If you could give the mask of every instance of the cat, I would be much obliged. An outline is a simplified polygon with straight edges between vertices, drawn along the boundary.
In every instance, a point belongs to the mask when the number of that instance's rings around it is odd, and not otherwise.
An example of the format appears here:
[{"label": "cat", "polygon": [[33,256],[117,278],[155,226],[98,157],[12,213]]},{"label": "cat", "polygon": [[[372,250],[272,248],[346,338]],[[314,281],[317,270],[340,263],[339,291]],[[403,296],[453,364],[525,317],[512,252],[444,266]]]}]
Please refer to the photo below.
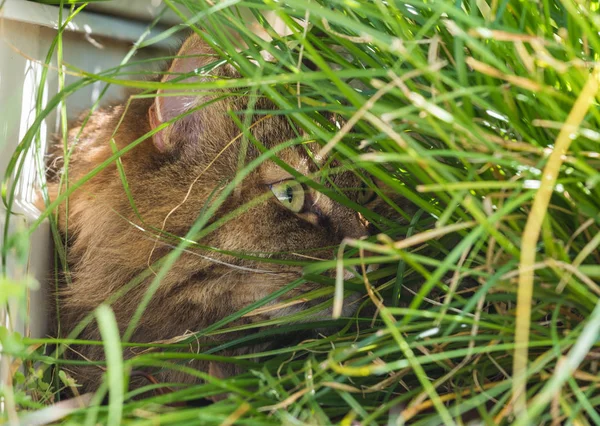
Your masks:
[{"label": "cat", "polygon": [[[69,130],[67,143],[72,151],[68,165],[68,182],[77,182],[112,155],[165,123],[186,112],[190,113],[150,136],[121,157],[121,171],[114,161],[71,194],[58,210],[58,225],[67,242],[68,281],[61,286],[59,307],[61,334],[67,335],[84,317],[150,267],[153,272],[111,305],[122,336],[160,266],[155,264],[178,244],[158,237],[159,233],[184,237],[203,211],[238,173],[242,131],[230,114],[243,112],[248,108],[249,96],[224,96],[200,91],[183,94],[159,90],[155,98],[134,98],[128,107],[123,104],[101,109],[93,113],[83,128],[80,123]],[[302,267],[240,259],[222,252],[253,253],[306,253],[314,258],[333,259],[334,247],[347,237],[359,239],[369,235],[369,224],[360,214],[299,182],[287,171],[270,160],[262,163],[247,176],[225,200],[211,219],[211,223],[253,200],[262,199],[234,219],[226,222],[202,238],[198,244],[219,249],[208,251],[191,247],[179,257],[164,276],[131,337],[132,343],[161,341],[200,330],[273,293],[302,275]],[[195,34],[187,38],[163,78],[163,82],[200,69],[220,59],[206,42]],[[299,136],[284,115],[256,114],[247,130],[269,150]],[[302,143],[280,150],[277,156],[302,175],[314,173],[320,169],[313,156],[321,147],[314,143]],[[343,171],[329,175],[334,187],[346,189],[346,197],[360,203],[371,202],[372,191],[354,172]],[[84,391],[96,390],[104,370],[96,366],[68,366],[69,371]],[[205,74],[185,78],[184,83],[241,77],[232,65],[225,63]],[[218,377],[227,377],[240,371],[230,364],[201,361],[186,365]],[[67,353],[69,357],[103,360],[102,345],[79,345]],[[300,303],[290,307],[240,319],[236,324],[297,312],[311,303]],[[158,379],[166,382],[193,383],[198,378],[173,370],[157,372]],[[58,161],[50,174],[49,191],[53,200],[58,196],[60,176],[67,177]],[[98,327],[94,321],[78,336],[82,339],[102,340]],[[275,104],[263,97],[257,97],[253,109],[262,111],[275,110]],[[287,299],[317,288],[317,284],[307,283],[284,295]],[[253,143],[248,143],[245,165],[260,155]],[[343,314],[350,314],[357,305],[346,301]],[[120,172],[127,176],[128,192],[124,188]],[[131,358],[132,349],[124,349],[124,357]],[[62,141],[54,148],[62,151]]]}]

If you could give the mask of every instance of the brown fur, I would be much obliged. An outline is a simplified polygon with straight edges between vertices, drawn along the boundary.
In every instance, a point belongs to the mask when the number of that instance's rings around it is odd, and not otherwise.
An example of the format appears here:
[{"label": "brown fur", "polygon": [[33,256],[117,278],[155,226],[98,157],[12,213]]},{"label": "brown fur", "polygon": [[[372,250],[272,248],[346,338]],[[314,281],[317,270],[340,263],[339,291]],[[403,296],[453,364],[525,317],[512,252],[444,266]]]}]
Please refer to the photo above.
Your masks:
[{"label": "brown fur", "polygon": [[[122,157],[122,163],[141,221],[133,211],[114,162],[73,193],[68,200],[68,218],[63,205],[59,211],[59,227],[67,236],[71,283],[62,290],[60,311],[62,331],[65,335],[87,314],[170,250],[171,246],[156,237],[158,229],[183,238],[194,223],[211,193],[231,180],[237,174],[240,130],[227,113],[228,109],[244,112],[249,98],[237,96],[213,103],[193,113],[139,145]],[[245,260],[211,251],[191,249],[179,258],[162,281],[133,335],[133,342],[149,342],[171,338],[199,330],[270,294],[301,275],[302,268]],[[308,213],[294,214],[272,197],[218,228],[200,241],[202,245],[230,251],[254,253],[304,253],[324,259],[332,257],[333,249],[322,249],[339,243],[346,237],[359,238],[367,235],[366,224],[357,213],[309,189],[315,203]],[[68,170],[68,180],[75,183],[113,154],[110,142],[115,130],[114,141],[118,149],[123,149],[161,123],[185,111],[190,104],[208,100],[207,95],[199,92],[196,97],[162,97],[134,100],[126,111],[123,104],[95,112],[76,141],[80,127],[71,128],[68,142],[73,148]],[[287,178],[289,174],[271,162],[265,162],[250,174],[228,198],[211,221],[270,191],[267,185]],[[251,134],[269,148],[296,137],[286,118],[275,115],[265,119],[254,117]],[[151,280],[151,276],[112,305],[122,334],[125,330]],[[317,147],[304,145],[283,150],[278,156],[304,175],[318,169],[305,150]],[[97,387],[101,368],[72,369],[77,379],[87,390]],[[215,57],[200,57],[174,61],[171,72],[186,72],[213,62]],[[194,35],[183,45],[180,55],[211,54],[211,50]],[[353,173],[344,172],[331,176],[338,188],[358,188],[361,181]],[[91,360],[103,359],[102,346],[77,346],[77,351]],[[226,65],[212,71],[211,75],[221,78],[238,77],[232,67]],[[166,381],[191,382],[193,378],[167,371],[160,378]],[[79,338],[100,340],[98,327],[93,322]],[[269,101],[260,98],[254,108],[266,110],[275,108]],[[191,365],[206,372],[216,367],[198,361]],[[259,154],[250,142],[246,164]],[[307,284],[286,298],[317,287]],[[58,185],[56,180],[49,188],[56,197]],[[269,273],[239,270],[235,266],[265,271]],[[357,196],[355,191],[347,194],[350,198]],[[282,314],[271,311],[270,316]]]}]

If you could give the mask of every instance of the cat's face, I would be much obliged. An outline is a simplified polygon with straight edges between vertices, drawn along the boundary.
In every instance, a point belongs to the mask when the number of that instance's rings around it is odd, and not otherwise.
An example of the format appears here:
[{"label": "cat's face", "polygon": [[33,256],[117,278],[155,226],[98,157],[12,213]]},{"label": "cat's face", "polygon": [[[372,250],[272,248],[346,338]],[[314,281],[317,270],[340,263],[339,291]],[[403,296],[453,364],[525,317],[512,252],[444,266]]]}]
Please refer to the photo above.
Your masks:
[{"label": "cat's face", "polygon": [[[184,236],[198,219],[201,212],[220,201],[226,190],[230,191],[201,233],[199,245],[219,249],[215,251],[195,248],[184,254],[178,278],[172,277],[181,283],[193,276],[217,291],[208,297],[224,297],[231,302],[230,310],[235,311],[277,290],[302,274],[302,266],[270,262],[265,258],[295,260],[332,259],[339,243],[346,238],[361,238],[368,235],[368,223],[356,211],[333,200],[331,192],[347,198],[360,205],[373,201],[373,192],[359,176],[340,167],[338,162],[318,158],[319,144],[302,142],[285,117],[274,114],[253,117],[249,135],[268,149],[279,149],[274,156],[293,170],[287,170],[272,159],[265,159],[234,187],[229,185],[261,154],[251,141],[246,149],[245,162],[239,163],[241,131],[225,110],[244,111],[246,100],[236,102],[224,101],[202,109],[196,117],[206,126],[198,141],[199,150],[189,150],[186,154],[176,153],[162,169],[170,176],[167,181],[178,183],[156,193],[153,187],[146,188],[147,203],[145,210],[156,219],[153,225],[175,235]],[[205,304],[207,291],[197,292],[198,286],[192,285],[190,298]],[[318,287],[308,282],[284,298],[289,298]],[[267,110],[275,107],[261,98],[256,109]],[[169,203],[161,203],[158,197],[168,191]],[[291,141],[299,142],[282,150],[278,148]],[[345,307],[346,315],[355,309],[355,305]],[[321,191],[311,187],[310,182],[319,183]],[[304,305],[299,303],[292,311],[302,309]],[[269,315],[279,315],[284,312],[274,311]],[[191,251],[207,257],[193,256]],[[167,176],[161,172],[163,181]]]},{"label": "cat's face", "polygon": [[[345,238],[360,238],[367,235],[367,222],[354,210],[334,201],[328,194],[346,197],[358,204],[365,204],[373,199],[373,192],[359,176],[340,167],[337,162],[315,161],[320,147],[313,143],[301,143],[278,151],[275,155],[279,161],[289,166],[292,170],[286,170],[271,159],[266,159],[252,169],[247,176],[236,185],[231,184],[260,154],[254,146],[247,147],[245,161],[239,165],[240,146],[239,142],[208,156],[204,152],[190,159],[176,158],[167,168],[169,172],[186,177],[170,190],[168,205],[158,207],[154,196],[146,208],[164,211],[170,207],[167,220],[162,222],[165,230],[182,236],[198,218],[200,213],[222,200],[222,204],[210,221],[216,222],[209,233],[203,232],[203,244],[211,243],[222,250],[268,257],[290,258],[301,257],[326,259],[331,257],[333,248]],[[299,140],[283,117],[273,116],[255,120],[251,131],[253,137],[267,148],[276,148],[291,140]],[[240,132],[226,117],[213,117],[214,122],[221,121],[220,128],[226,129],[225,134]],[[232,137],[211,132],[212,141],[220,139],[219,147],[228,145]],[[319,185],[321,190],[314,189],[310,183]],[[230,192],[223,200],[224,191]]]},{"label": "cat's face", "polygon": [[[265,160],[223,198],[223,203],[200,232],[199,245],[209,249],[191,246],[168,276],[179,290],[189,294],[188,298],[203,306],[207,300],[227,300],[229,314],[277,290],[302,275],[302,267],[284,263],[270,262],[269,259],[303,261],[319,259],[333,259],[338,244],[345,238],[361,238],[368,235],[368,224],[360,215],[304,182],[302,176],[320,183],[325,189],[347,197],[358,204],[372,200],[372,191],[352,172],[344,171],[328,174],[314,159],[318,147],[311,144],[291,147],[278,152],[277,157],[301,175],[295,176],[270,160]],[[148,203],[142,210],[155,219],[154,226],[172,234],[184,236],[198,219],[204,209],[216,202],[236,177],[239,148],[231,147],[231,153],[225,151],[212,165],[206,161],[190,162],[176,158],[174,179],[182,180],[169,189],[168,202],[161,204],[160,193],[149,187],[146,195]],[[284,139],[280,141],[266,129],[258,139],[270,147],[294,138],[292,134],[278,133]],[[287,299],[318,287],[308,282],[283,298]],[[256,158],[257,154],[249,147],[248,159]],[[355,306],[346,306],[344,313],[349,314]],[[292,311],[302,309],[304,305],[298,304]],[[190,279],[198,282],[188,286]],[[283,312],[270,312],[277,316]],[[274,126],[281,131],[284,126]],[[329,166],[335,168],[335,161]]]}]

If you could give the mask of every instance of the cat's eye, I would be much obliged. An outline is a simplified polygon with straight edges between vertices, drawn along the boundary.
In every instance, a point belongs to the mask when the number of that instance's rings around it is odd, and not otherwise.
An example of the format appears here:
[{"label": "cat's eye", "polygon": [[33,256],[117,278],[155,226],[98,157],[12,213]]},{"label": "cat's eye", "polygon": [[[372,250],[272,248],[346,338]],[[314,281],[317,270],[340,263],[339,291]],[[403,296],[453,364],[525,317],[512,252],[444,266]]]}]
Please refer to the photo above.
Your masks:
[{"label": "cat's eye", "polygon": [[363,181],[364,182],[361,182],[360,188],[357,195],[357,200],[356,200],[358,204],[364,205],[369,203],[375,199],[376,195],[375,191],[368,185]]},{"label": "cat's eye", "polygon": [[302,211],[305,203],[305,191],[303,185],[294,180],[286,180],[269,186],[271,190],[280,203],[293,212],[298,213]]}]

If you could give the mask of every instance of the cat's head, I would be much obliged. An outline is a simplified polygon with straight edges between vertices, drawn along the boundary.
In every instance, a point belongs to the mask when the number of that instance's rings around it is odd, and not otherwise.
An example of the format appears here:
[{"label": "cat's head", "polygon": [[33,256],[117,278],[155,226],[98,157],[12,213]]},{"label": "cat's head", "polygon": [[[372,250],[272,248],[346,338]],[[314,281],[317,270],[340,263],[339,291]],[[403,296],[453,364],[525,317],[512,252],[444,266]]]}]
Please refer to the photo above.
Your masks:
[{"label": "cat's head", "polygon": [[[239,94],[252,92],[248,89],[236,92],[203,89],[183,94],[173,90],[159,90],[148,112],[148,121],[152,129],[159,130],[164,123],[184,115],[153,135],[154,156],[170,182],[179,178],[179,183],[163,188],[170,191],[168,205],[160,207],[162,222],[154,224],[167,232],[183,237],[202,214],[221,201],[221,205],[205,226],[211,232],[201,234],[200,245],[218,248],[217,252],[204,252],[207,256],[229,264],[272,272],[258,278],[267,287],[284,285],[294,275],[299,275],[300,267],[237,258],[221,253],[226,252],[279,259],[331,259],[338,244],[345,238],[361,238],[368,235],[368,222],[353,209],[333,200],[340,197],[358,205],[369,204],[375,197],[367,177],[344,169],[336,159],[319,157],[320,146],[295,127],[286,115],[278,113],[274,104],[263,96]],[[187,39],[162,81],[189,83],[208,82],[241,77],[232,66],[222,62],[210,47],[195,35]],[[226,272],[227,266],[202,262],[212,271]],[[178,76],[190,73],[195,76],[177,80]],[[155,196],[147,209],[159,203]],[[270,154],[263,154],[260,145],[266,150],[275,150]],[[239,173],[247,174],[242,180]]]},{"label": "cat's head", "polygon": [[[194,239],[164,277],[154,299],[155,313],[144,318],[144,339],[164,338],[205,326],[270,294],[302,275],[298,260],[333,258],[337,245],[346,238],[361,238],[368,235],[368,222],[350,206],[369,203],[373,198],[372,183],[364,176],[348,170],[332,157],[319,158],[320,146],[300,131],[264,96],[252,96],[247,88],[240,92],[170,87],[159,91],[154,99],[136,100],[127,112],[118,108],[108,113],[94,115],[80,136],[71,160],[70,179],[78,179],[112,155],[115,149],[124,148],[150,131],[156,133],[121,158],[121,166],[113,163],[69,198],[69,235],[72,239],[70,259],[76,279],[68,295],[71,306],[92,307],[147,267],[158,268],[154,263],[172,251],[182,238]],[[195,35],[187,39],[162,81],[186,83],[210,82],[241,77],[232,66],[220,60],[213,50]],[[127,321],[135,303],[126,300],[115,309],[120,321]],[[298,296],[318,286],[306,283],[283,298]],[[189,231],[202,219],[205,224],[192,236]],[[144,292],[144,286],[131,292]]]}]

